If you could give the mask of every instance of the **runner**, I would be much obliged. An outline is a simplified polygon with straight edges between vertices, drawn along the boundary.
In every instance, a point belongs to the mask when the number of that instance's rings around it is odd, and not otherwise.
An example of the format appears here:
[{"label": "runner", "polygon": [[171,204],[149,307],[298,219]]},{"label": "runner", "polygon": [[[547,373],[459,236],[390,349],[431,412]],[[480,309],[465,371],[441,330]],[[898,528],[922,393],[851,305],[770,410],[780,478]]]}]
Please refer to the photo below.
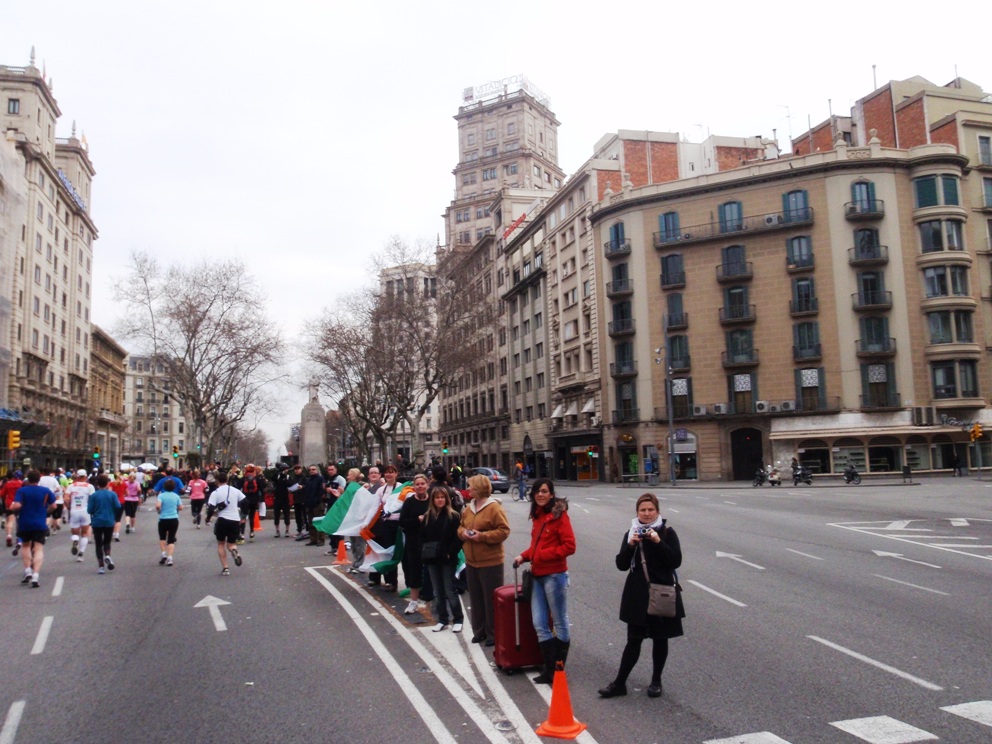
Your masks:
[{"label": "runner", "polygon": [[41,476],[37,470],[30,470],[27,476],[27,484],[18,489],[11,507],[18,517],[18,537],[23,544],[22,562],[25,569],[21,584],[30,584],[32,588],[38,588],[40,584],[39,577],[44,557],[43,547],[45,543],[49,517],[55,510],[55,495],[49,488],[39,485]]},{"label": "runner", "polygon": [[129,486],[133,473],[128,476],[118,473],[115,477],[111,477],[107,488],[117,495],[120,507],[120,511],[113,529],[113,540],[119,542],[120,524],[124,510],[125,497],[129,489],[140,494],[140,486],[136,489]]},{"label": "runner", "polygon": [[87,482],[87,472],[81,468],[74,475],[74,479],[67,491],[67,496],[69,507],[69,524],[72,535],[71,554],[77,556],[77,562],[84,562],[84,552],[89,541],[91,519],[87,509],[90,496],[95,492],[94,487]]},{"label": "runner", "polygon": [[190,496],[190,504],[193,523],[197,529],[200,529],[202,514],[201,514],[206,498],[209,483],[201,478],[199,470],[194,470],[186,489]]},{"label": "runner", "polygon": [[243,561],[236,547],[240,532],[240,516],[239,505],[245,498],[244,494],[238,489],[227,484],[228,474],[219,468],[216,477],[218,485],[207,501],[207,511],[206,524],[208,525],[216,512],[218,518],[214,530],[217,543],[217,550],[222,569],[222,575],[226,576],[230,574],[227,561],[227,552],[230,552],[236,566],[241,566]]},{"label": "runner", "polygon": [[[6,547],[12,547],[14,538],[16,534],[16,525],[17,521],[15,513],[11,509],[15,494],[20,487],[24,485],[22,480],[23,474],[21,470],[17,470],[13,473],[13,477],[5,482],[1,491],[3,502],[6,512]],[[19,548],[15,548],[13,555],[18,555]]]},{"label": "runner", "polygon": [[38,471],[42,474],[38,484],[52,491],[56,499],[55,508],[50,517],[49,522],[50,533],[53,533],[61,529],[61,521],[64,509],[63,502],[64,490],[59,480],[52,472],[50,468],[42,468]]},{"label": "runner", "polygon": [[91,516],[91,525],[94,537],[99,574],[105,574],[105,569],[114,570],[115,565],[111,557],[111,548],[113,532],[123,513],[123,508],[117,495],[106,487],[110,482],[109,476],[102,473],[97,477],[97,491],[90,497],[87,508],[88,512]]},{"label": "runner", "polygon": [[157,499],[156,508],[159,513],[158,531],[161,551],[160,565],[173,566],[173,556],[179,522],[179,513],[183,508],[180,496],[175,492],[176,484],[171,478],[164,483],[163,488]]},{"label": "runner", "polygon": [[[124,521],[125,525],[125,534],[129,534],[136,531],[136,516],[139,506],[142,501],[142,496],[139,489],[135,489],[129,486],[125,494],[123,504],[125,517]],[[119,535],[115,533],[114,539],[119,542]]]}]

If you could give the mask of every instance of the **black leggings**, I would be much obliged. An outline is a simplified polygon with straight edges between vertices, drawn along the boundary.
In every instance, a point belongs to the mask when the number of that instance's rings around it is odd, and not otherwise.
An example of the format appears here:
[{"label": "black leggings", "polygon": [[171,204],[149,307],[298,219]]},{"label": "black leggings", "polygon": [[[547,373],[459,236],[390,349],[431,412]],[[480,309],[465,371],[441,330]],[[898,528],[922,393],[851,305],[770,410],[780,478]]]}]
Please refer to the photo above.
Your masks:
[{"label": "black leggings", "polygon": [[250,535],[254,533],[254,523],[255,515],[258,510],[258,502],[252,502],[248,500],[245,500],[244,514],[245,518],[241,524],[240,533],[243,535],[247,529]]},{"label": "black leggings", "polygon": [[199,525],[201,520],[201,513],[206,500],[207,499],[195,499],[190,501],[191,512],[194,524]]},{"label": "black leggings", "polygon": [[279,528],[280,515],[283,515],[287,532],[288,532],[290,523],[290,507],[288,498],[277,498],[274,500],[273,513],[273,518],[275,529]]},{"label": "black leggings", "polygon": [[104,564],[104,557],[110,555],[114,527],[93,527],[92,529],[98,563],[102,567]]},{"label": "black leggings", "polygon": [[296,528],[298,533],[301,533],[305,531],[307,526],[307,509],[305,503],[299,502],[301,503],[294,503],[294,512]]},{"label": "black leggings", "polygon": [[[638,661],[640,655],[641,645],[646,636],[646,629],[628,625],[628,636],[626,645],[623,651],[619,670],[616,679],[617,683],[624,684]],[[668,638],[658,637],[653,640],[651,685],[659,685],[668,654]]]}]

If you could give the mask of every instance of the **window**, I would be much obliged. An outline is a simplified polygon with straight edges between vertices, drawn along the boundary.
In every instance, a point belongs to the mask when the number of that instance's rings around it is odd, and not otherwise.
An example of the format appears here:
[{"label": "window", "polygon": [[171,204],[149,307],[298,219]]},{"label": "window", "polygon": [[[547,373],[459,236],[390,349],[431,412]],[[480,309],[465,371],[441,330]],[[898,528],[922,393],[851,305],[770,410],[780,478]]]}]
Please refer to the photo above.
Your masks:
[{"label": "window", "polygon": [[681,254],[671,254],[662,257],[661,262],[662,267],[661,282],[663,286],[675,286],[685,284],[685,275],[683,265],[683,259]]},{"label": "window", "polygon": [[679,216],[677,212],[672,211],[663,214],[659,216],[659,243],[671,242],[681,238],[681,234],[679,220]]},{"label": "window", "polygon": [[505,176],[506,175],[514,175],[518,173],[518,163],[511,163],[503,166]]},{"label": "window", "polygon": [[507,135],[511,136],[517,134],[517,126],[515,122],[509,122],[506,129]]},{"label": "window", "polygon": [[870,408],[885,407],[893,407],[899,405],[899,397],[896,391],[895,365],[891,363],[883,364],[861,364],[862,384],[862,406]]},{"label": "window", "polygon": [[735,245],[726,247],[721,250],[722,258],[722,270],[724,276],[738,276],[746,274],[746,251],[743,245]]},{"label": "window", "polygon": [[487,128],[485,132],[485,137],[486,141],[490,141],[495,140],[497,136],[495,128]]},{"label": "window", "polygon": [[927,298],[946,296],[968,296],[967,268],[955,266],[936,266],[924,269],[924,284],[925,294]]},{"label": "window", "polygon": [[811,242],[809,236],[804,235],[791,238],[787,240],[787,264],[788,268],[807,268],[813,266],[813,258]]},{"label": "window", "polygon": [[15,98],[9,98],[7,104],[7,115],[18,115],[20,111],[20,100]]},{"label": "window", "polygon": [[819,356],[819,342],[818,323],[814,321],[795,324],[793,328],[794,335],[795,357],[798,359],[806,359]]},{"label": "window", "polygon": [[960,343],[972,343],[974,339],[971,311],[935,311],[927,314],[929,337],[929,344],[943,344],[952,343],[956,341]]},{"label": "window", "polygon": [[544,356],[544,350],[543,343],[537,343],[535,346],[535,355],[536,359],[542,359]]},{"label": "window", "polygon": [[567,341],[576,338],[578,335],[578,321],[576,320],[565,322],[563,332],[563,340]]},{"label": "window", "polygon": [[483,170],[483,181],[494,180],[497,178],[497,173],[496,168],[488,168]]},{"label": "window", "polygon": [[564,300],[564,307],[567,308],[577,303],[577,288],[573,288],[565,291],[563,296]]},{"label": "window", "polygon": [[986,136],[978,136],[979,156],[979,163],[982,165],[992,165],[992,137]]},{"label": "window", "polygon": [[783,212],[786,222],[805,221],[809,219],[808,196],[806,190],[796,190],[783,194]]},{"label": "window", "polygon": [[748,301],[748,291],[746,286],[733,286],[724,290],[724,317],[728,319],[740,319],[752,316]]},{"label": "window", "polygon": [[751,330],[736,330],[728,332],[726,336],[727,350],[728,360],[734,363],[746,363],[754,360],[753,345],[753,335]]},{"label": "window", "polygon": [[992,178],[983,178],[983,206],[988,207],[992,207]]},{"label": "window", "polygon": [[852,184],[851,190],[852,200],[852,211],[857,213],[874,212],[878,209],[875,200],[875,191],[873,183],[865,181],[860,181]]},{"label": "window", "polygon": [[477,183],[477,171],[472,171],[463,174],[462,179],[463,185],[469,185]]},{"label": "window", "polygon": [[793,304],[792,311],[797,313],[804,312],[814,312],[818,309],[814,279],[810,277],[804,277],[793,280],[792,294]]},{"label": "window", "polygon": [[741,201],[733,201],[719,205],[719,215],[720,233],[739,231],[743,228],[743,214]]},{"label": "window", "polygon": [[669,337],[669,351],[670,357],[669,366],[674,369],[686,369],[690,366],[689,343],[689,337],[686,335],[673,335]]},{"label": "window", "polygon": [[954,220],[933,220],[920,223],[919,228],[922,252],[926,253],[947,250],[963,250],[962,226],[960,221]]},{"label": "window", "polygon": [[936,362],[931,364],[931,372],[933,388],[933,394],[935,399],[957,398],[957,388],[955,370],[955,363],[952,361],[945,362]]},{"label": "window", "polygon": [[960,205],[958,177],[953,175],[941,175],[938,180],[938,176],[930,176],[914,179],[915,205],[916,209],[941,205]]}]

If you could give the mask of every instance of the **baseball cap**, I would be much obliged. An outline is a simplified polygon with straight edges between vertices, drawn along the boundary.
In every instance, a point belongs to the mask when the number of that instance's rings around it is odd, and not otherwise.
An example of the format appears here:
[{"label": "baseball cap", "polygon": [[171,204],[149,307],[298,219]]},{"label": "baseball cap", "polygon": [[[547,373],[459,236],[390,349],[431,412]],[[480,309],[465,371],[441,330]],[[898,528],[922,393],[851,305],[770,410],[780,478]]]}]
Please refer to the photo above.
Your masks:
[{"label": "baseball cap", "polygon": [[88,474],[86,470],[84,469],[80,469],[76,471],[76,475],[80,477],[86,477]]}]

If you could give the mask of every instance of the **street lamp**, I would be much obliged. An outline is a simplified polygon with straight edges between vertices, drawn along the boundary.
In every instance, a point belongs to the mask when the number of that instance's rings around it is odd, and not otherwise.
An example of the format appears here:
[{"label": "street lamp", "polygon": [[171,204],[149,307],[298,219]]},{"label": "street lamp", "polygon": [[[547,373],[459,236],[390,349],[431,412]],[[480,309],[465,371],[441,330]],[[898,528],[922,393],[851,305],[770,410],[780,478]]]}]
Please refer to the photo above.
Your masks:
[{"label": "street lamp", "polygon": [[668,314],[663,315],[664,347],[655,349],[655,353],[660,355],[664,350],[664,359],[660,357],[655,357],[655,363],[660,364],[664,361],[665,367],[665,390],[668,421],[668,454],[670,482],[673,487],[677,485],[674,443],[673,402],[672,386],[671,345],[669,333],[669,323]]}]

